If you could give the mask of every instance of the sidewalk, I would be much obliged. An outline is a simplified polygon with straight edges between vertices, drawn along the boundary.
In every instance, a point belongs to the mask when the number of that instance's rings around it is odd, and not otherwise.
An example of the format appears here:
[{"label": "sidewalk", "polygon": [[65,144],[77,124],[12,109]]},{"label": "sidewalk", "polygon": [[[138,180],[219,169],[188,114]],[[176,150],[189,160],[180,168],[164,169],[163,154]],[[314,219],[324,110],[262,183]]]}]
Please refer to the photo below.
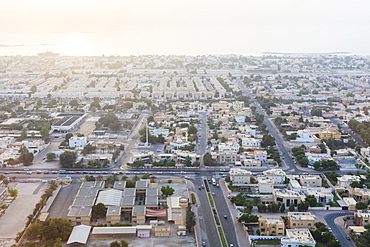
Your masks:
[{"label": "sidewalk", "polygon": [[231,213],[233,222],[235,227],[237,240],[238,242],[238,246],[249,247],[250,245],[249,240],[246,235],[244,231],[243,227],[237,220],[238,215],[239,211],[236,208],[234,204],[230,202],[230,200],[226,197],[229,195],[229,191],[223,178],[219,180],[220,188],[221,188],[227,204],[230,212]]}]

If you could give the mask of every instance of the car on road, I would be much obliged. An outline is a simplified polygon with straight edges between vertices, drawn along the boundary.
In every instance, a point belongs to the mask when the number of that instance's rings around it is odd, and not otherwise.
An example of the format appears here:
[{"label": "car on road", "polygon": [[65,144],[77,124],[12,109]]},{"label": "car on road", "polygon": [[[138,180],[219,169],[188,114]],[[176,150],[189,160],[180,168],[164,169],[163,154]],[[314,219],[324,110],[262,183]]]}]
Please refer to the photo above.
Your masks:
[{"label": "car on road", "polygon": [[224,215],[224,218],[227,219],[227,215]]},{"label": "car on road", "polygon": [[234,247],[234,245],[232,244],[228,245],[231,247]]},{"label": "car on road", "polygon": [[204,247],[206,246],[206,242],[204,241],[203,240],[202,245]]},{"label": "car on road", "polygon": [[347,240],[351,240],[350,236],[347,236],[346,238]]},{"label": "car on road", "polygon": [[203,188],[199,187],[197,188],[200,190]]}]

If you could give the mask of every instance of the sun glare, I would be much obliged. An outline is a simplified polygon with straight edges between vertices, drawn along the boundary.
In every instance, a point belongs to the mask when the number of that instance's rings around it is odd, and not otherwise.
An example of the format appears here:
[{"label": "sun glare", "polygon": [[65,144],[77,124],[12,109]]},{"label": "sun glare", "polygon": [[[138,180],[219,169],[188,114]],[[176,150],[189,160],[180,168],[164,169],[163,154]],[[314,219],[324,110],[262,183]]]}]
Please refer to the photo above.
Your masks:
[{"label": "sun glare", "polygon": [[71,33],[65,35],[60,42],[59,47],[60,47],[58,51],[59,52],[63,55],[74,56],[82,56],[88,54],[89,54],[90,50],[88,42],[84,39],[82,35],[78,33]]}]

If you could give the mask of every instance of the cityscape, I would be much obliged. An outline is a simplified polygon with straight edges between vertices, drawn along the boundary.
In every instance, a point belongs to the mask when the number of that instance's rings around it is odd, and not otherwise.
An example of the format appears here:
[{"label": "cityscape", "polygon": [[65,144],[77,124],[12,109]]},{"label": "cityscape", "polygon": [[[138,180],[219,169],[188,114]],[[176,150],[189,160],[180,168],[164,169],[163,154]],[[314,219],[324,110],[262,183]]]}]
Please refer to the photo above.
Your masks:
[{"label": "cityscape", "polygon": [[194,56],[114,56],[82,57],[64,56],[49,51],[33,56],[4,56],[0,58],[1,197],[0,240],[2,246],[147,246],[226,246],[367,246],[370,190],[369,169],[369,119],[370,61],[368,57],[345,54],[271,54],[260,56],[214,55]]},{"label": "cityscape", "polygon": [[309,0],[231,0],[155,0],[77,0],[52,1],[48,0],[0,1],[0,247],[313,247],[370,247],[370,28],[369,2],[361,0]]}]

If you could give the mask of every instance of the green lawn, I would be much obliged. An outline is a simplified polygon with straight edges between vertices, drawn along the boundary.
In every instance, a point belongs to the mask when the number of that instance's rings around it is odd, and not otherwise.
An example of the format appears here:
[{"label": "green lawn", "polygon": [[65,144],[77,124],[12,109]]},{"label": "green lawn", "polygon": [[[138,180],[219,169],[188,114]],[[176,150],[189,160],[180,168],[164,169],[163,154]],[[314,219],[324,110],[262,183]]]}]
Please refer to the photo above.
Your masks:
[{"label": "green lawn", "polygon": [[258,245],[280,245],[280,240],[257,240],[259,241],[255,244]]}]

